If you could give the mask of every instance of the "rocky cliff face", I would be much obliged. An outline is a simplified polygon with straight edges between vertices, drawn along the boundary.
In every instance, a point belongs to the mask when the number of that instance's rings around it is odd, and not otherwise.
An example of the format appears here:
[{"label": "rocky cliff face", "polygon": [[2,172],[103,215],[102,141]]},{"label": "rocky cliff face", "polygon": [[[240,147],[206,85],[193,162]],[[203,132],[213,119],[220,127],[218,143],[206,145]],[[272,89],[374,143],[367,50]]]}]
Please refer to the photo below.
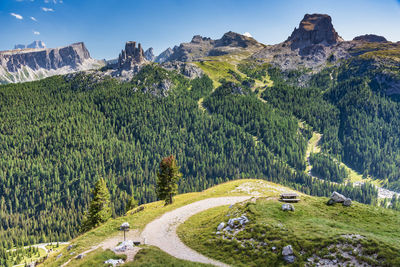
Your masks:
[{"label": "rocky cliff face", "polygon": [[155,59],[154,51],[152,47],[151,47],[144,52],[144,57],[145,55],[146,60],[153,62]]},{"label": "rocky cliff face", "polygon": [[160,63],[162,63],[168,60],[171,55],[172,55],[174,51],[170,48],[168,48],[155,58],[155,62]]},{"label": "rocky cliff face", "polygon": [[161,63],[167,61],[173,61],[188,62],[195,61],[203,57],[210,56],[217,56],[242,51],[240,50],[246,49],[250,51],[260,49],[264,47],[264,46],[251,37],[236,33],[232,32],[228,32],[223,35],[221,39],[214,40],[207,37],[203,37],[199,35],[195,35],[189,43],[183,43],[178,46],[174,47],[171,54],[166,59],[165,55],[169,54],[172,50],[167,50],[162,53],[164,53],[163,58],[162,56],[163,61],[159,60],[161,55],[157,58],[156,62]]},{"label": "rocky cliff face", "polygon": [[295,28],[295,29],[291,35],[286,41],[290,45],[292,49],[303,49],[314,45],[321,44],[327,46],[333,45],[344,40],[338,35],[332,24],[332,20],[329,15],[321,14],[306,14],[303,19],[299,24],[299,28]]},{"label": "rocky cliff face", "polygon": [[345,42],[339,35],[333,27],[331,17],[324,14],[306,14],[300,23],[298,28],[295,29],[286,41],[279,44],[269,46],[254,54],[252,58],[261,59],[272,63],[283,69],[295,69],[299,67],[303,67],[313,69],[321,68],[328,61],[333,63],[341,59],[347,58],[351,56],[349,50],[353,48],[355,44],[351,42]]},{"label": "rocky cliff face", "polygon": [[125,49],[121,51],[118,61],[118,68],[122,70],[129,70],[134,69],[135,65],[139,65],[147,61],[145,58],[144,52],[139,42],[138,47],[136,47],[136,42],[130,41],[125,43]]},{"label": "rocky cliff face", "polygon": [[4,83],[15,82],[30,81],[58,74],[64,74],[80,70],[84,70],[100,66],[102,64],[95,60],[91,59],[89,52],[83,43],[75,43],[68,46],[58,48],[46,49],[28,49],[5,51],[0,52],[0,82]]}]

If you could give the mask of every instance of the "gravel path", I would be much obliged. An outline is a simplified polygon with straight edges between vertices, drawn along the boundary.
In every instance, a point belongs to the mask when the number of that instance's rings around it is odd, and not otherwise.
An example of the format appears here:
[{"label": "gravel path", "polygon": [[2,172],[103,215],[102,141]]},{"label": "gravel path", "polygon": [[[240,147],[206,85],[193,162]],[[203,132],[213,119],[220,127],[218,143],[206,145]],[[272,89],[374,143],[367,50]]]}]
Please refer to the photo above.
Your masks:
[{"label": "gravel path", "polygon": [[230,266],[209,258],[201,254],[186,246],[179,238],[176,233],[177,227],[191,216],[208,209],[220,206],[233,204],[247,200],[251,198],[251,196],[239,196],[237,197],[227,197],[211,198],[195,202],[174,210],[166,213],[159,218],[147,224],[141,235],[142,239],[146,244],[156,246],[174,257],[190,261],[216,265],[217,266]]}]

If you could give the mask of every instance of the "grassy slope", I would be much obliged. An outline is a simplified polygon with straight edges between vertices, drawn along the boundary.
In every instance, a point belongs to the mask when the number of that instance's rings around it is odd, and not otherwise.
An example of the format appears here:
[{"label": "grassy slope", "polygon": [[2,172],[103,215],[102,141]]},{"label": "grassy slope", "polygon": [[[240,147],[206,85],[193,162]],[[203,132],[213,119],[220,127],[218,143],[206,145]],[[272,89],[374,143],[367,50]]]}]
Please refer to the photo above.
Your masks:
[{"label": "grassy slope", "polygon": [[182,260],[175,258],[155,247],[147,247],[140,250],[135,257],[135,261],[122,265],[128,267],[140,266],[144,267],[148,266],[157,267],[155,266],[164,267],[192,267],[209,266],[213,266],[211,265],[201,264],[188,261]]},{"label": "grassy slope", "polygon": [[[300,265],[313,255],[322,258],[329,258],[329,253],[334,255],[336,248],[328,249],[331,244],[342,244],[343,251],[349,250],[361,243],[362,249],[358,254],[359,259],[370,264],[376,264],[380,261],[379,265],[395,266],[400,263],[400,213],[395,211],[356,203],[346,208],[341,205],[329,206],[325,205],[327,198],[321,198],[306,196],[302,196],[302,201],[295,204],[296,212],[281,212],[281,203],[274,199],[260,199],[255,203],[250,203],[242,206],[238,205],[230,209],[226,207],[218,207],[198,214],[192,217],[178,228],[178,234],[187,245],[208,256],[237,266],[274,266],[283,264],[281,253],[283,247],[289,244],[293,246],[297,259],[296,265]],[[216,228],[220,222],[227,222],[229,213],[234,217],[246,214],[250,220],[244,231],[238,233],[235,240],[228,240],[216,235]],[[350,240],[343,237],[344,234],[358,234],[366,237],[361,240]],[[277,247],[274,252],[271,247]],[[261,242],[268,243],[260,246]],[[334,256],[339,259],[342,256]]]},{"label": "grassy slope", "polygon": [[[44,266],[58,266],[82,252],[87,250],[93,246],[97,245],[106,239],[119,234],[119,226],[124,222],[129,222],[132,230],[137,230],[141,231],[146,225],[148,223],[160,216],[166,212],[191,203],[204,199],[212,197],[242,195],[246,195],[246,192],[242,191],[236,191],[232,192],[238,185],[255,180],[249,179],[243,179],[229,182],[213,187],[202,192],[191,193],[179,195],[174,198],[174,204],[164,207],[162,202],[160,201],[147,204],[144,204],[144,210],[131,216],[129,211],[128,215],[113,219],[101,226],[72,240],[71,243],[76,246],[68,252],[64,249],[60,252],[64,255],[58,259],[56,254],[52,255],[44,264]],[[259,180],[262,183],[270,184],[279,187],[279,185]],[[75,255],[70,255],[71,252],[75,252]]]},{"label": "grassy slope", "polygon": [[[237,82],[228,71],[234,71],[239,74],[241,78],[246,78],[248,76],[238,70],[237,65],[247,58],[252,54],[250,51],[242,51],[244,52],[231,54],[221,56],[207,57],[203,58],[203,61],[194,63],[199,67],[213,80],[214,88],[215,88],[221,85],[219,81],[221,79],[225,79],[229,81]],[[255,80],[255,88],[259,88],[267,86],[272,86],[272,81],[268,76],[265,79],[266,83],[263,82],[265,81]],[[260,93],[261,95],[262,90],[261,88]]]}]

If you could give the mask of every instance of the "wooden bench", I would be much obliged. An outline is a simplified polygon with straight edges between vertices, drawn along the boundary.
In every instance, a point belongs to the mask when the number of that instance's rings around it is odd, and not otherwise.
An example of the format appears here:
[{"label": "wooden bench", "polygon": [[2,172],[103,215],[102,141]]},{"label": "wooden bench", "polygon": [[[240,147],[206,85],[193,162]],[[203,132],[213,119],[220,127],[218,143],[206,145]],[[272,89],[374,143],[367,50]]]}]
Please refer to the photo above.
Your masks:
[{"label": "wooden bench", "polygon": [[298,198],[298,194],[294,193],[282,193],[280,196],[280,201],[285,202],[293,203],[298,202],[301,200]]}]

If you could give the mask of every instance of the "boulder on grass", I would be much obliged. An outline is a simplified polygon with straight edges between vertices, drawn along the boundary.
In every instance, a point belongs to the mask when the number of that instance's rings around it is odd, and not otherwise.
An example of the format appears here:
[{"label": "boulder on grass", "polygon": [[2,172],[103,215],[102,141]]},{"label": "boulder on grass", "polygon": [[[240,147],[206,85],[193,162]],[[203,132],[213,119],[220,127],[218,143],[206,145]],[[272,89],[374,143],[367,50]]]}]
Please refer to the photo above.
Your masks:
[{"label": "boulder on grass", "polygon": [[289,263],[293,263],[295,260],[295,256],[292,254],[294,254],[293,249],[291,245],[288,245],[284,247],[282,251],[282,255],[284,260],[285,260],[285,262]]},{"label": "boulder on grass", "polygon": [[349,198],[347,198],[343,203],[344,206],[351,206],[352,204],[352,200]]},{"label": "boulder on grass", "polygon": [[345,206],[351,206],[352,204],[352,203],[351,199],[346,197],[343,195],[336,192],[333,192],[330,199],[328,200],[327,205],[333,205],[337,203],[342,203],[344,207]]},{"label": "boulder on grass", "polygon": [[134,242],[131,240],[125,240],[127,241],[123,241],[121,244],[114,248],[114,252],[124,252],[128,250],[130,250],[134,248]]},{"label": "boulder on grass", "polygon": [[335,203],[343,203],[347,198],[341,194],[335,191],[335,192],[332,193],[331,198]]},{"label": "boulder on grass", "polygon": [[109,266],[111,265],[112,266],[116,266],[124,263],[125,262],[121,259],[111,259],[107,260],[103,263]]},{"label": "boulder on grass", "polygon": [[285,211],[295,211],[295,209],[293,205],[291,204],[284,203],[286,204],[282,204],[282,210]]}]

